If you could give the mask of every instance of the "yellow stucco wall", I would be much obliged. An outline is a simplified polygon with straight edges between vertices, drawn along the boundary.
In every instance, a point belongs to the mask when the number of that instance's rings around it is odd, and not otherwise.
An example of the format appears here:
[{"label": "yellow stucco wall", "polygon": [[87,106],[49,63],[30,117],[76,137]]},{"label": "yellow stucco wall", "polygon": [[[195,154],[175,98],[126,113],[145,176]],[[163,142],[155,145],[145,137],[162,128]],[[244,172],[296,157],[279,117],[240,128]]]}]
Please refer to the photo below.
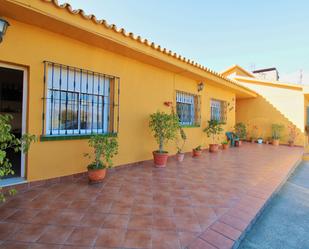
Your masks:
[{"label": "yellow stucco wall", "polygon": [[271,124],[276,123],[284,124],[285,128],[281,140],[283,144],[288,142],[288,125],[292,124],[296,126],[299,134],[296,140],[297,145],[303,146],[305,141],[304,128],[305,117],[304,112],[304,107],[305,103],[304,99],[304,95],[301,90],[285,87],[279,87],[275,85],[268,84],[270,85],[255,83],[240,82],[244,85],[260,94],[259,98],[253,99],[241,100],[237,101],[236,110],[237,108],[236,118],[237,122],[243,122],[249,125],[249,135],[252,134],[252,126],[253,124],[257,125],[258,129],[257,135],[266,138],[271,136]]},{"label": "yellow stucco wall", "polygon": [[[197,81],[114,53],[80,42],[76,40],[10,19],[7,19],[11,24],[4,41],[0,46],[0,61],[6,63],[14,63],[27,67],[29,71],[27,132],[41,136],[42,123],[43,61],[47,60],[107,74],[119,76],[121,80],[120,109],[119,154],[115,159],[115,166],[153,158],[151,153],[157,146],[148,127],[148,119],[150,114],[158,110],[169,110],[163,105],[163,101],[174,101],[175,91],[179,90],[201,95],[201,102],[202,126],[195,128],[185,128],[188,138],[185,148],[186,152],[200,144],[207,148],[209,142],[202,131],[210,115],[210,99],[215,98],[231,102],[235,101],[235,94],[229,91],[214,86],[207,83],[203,92],[197,93]],[[31,181],[67,175],[85,171],[86,166],[89,161],[84,158],[83,154],[88,151],[87,140],[70,140],[68,141],[53,141],[37,142],[31,147],[27,160],[27,179]],[[235,107],[228,115],[226,129],[231,130],[235,121]],[[171,143],[167,148],[171,154],[176,153],[175,144]]]}]

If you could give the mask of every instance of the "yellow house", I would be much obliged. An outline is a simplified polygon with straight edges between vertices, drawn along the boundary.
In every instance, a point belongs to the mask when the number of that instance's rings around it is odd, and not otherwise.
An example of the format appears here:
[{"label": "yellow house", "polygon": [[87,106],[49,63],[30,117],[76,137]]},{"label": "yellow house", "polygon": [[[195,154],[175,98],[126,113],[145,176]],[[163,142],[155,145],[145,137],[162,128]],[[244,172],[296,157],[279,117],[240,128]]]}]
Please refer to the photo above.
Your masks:
[{"label": "yellow house", "polygon": [[[39,141],[32,146],[27,156],[22,155],[16,159],[15,166],[16,176],[29,182],[77,174],[85,171],[88,160],[82,155],[89,151],[87,140],[91,134],[117,135],[119,143],[119,153],[115,159],[115,166],[130,164],[151,159],[153,151],[157,146],[148,127],[149,115],[158,110],[169,111],[164,102],[171,101],[175,107],[185,105],[185,111],[178,107],[188,140],[184,151],[189,151],[198,145],[208,147],[209,142],[203,131],[209,118],[226,119],[225,130],[232,130],[235,123],[235,110],[243,108],[241,104],[258,96],[249,84],[227,78],[197,63],[151,42],[108,23],[104,20],[97,20],[95,16],[86,14],[81,10],[73,10],[69,4],[59,5],[56,0],[1,0],[0,5],[0,16],[10,24],[0,46],[0,100],[1,114],[10,113],[14,116],[13,129],[17,135],[27,132],[39,136]],[[176,152],[175,145],[171,142],[167,148],[171,155]],[[245,114],[236,111],[240,119],[245,119]]]},{"label": "yellow house", "polygon": [[222,72],[222,75],[231,79],[235,80],[240,84],[254,91],[259,95],[255,98],[245,99],[238,99],[236,102],[236,118],[237,122],[242,122],[246,124],[248,129],[248,137],[255,132],[255,136],[262,137],[263,139],[267,139],[271,137],[271,124],[280,124],[284,126],[283,135],[280,141],[284,144],[287,144],[289,139],[289,133],[292,126],[296,130],[297,136],[295,144],[302,146],[306,146],[308,140],[306,131],[307,121],[308,91],[307,87],[299,84],[285,83],[276,80],[262,79],[252,73],[247,71],[238,65],[235,65]]}]

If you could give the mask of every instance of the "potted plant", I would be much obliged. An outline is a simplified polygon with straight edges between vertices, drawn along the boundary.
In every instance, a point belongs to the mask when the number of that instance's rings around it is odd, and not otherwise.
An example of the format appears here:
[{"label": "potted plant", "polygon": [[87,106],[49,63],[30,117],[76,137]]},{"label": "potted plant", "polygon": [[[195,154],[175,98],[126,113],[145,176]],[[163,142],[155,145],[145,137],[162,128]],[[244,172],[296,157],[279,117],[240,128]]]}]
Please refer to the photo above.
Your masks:
[{"label": "potted plant", "polygon": [[260,136],[257,140],[258,144],[263,144],[263,138],[261,137]]},{"label": "potted plant", "polygon": [[176,157],[178,162],[182,162],[184,159],[184,155],[185,155],[183,151],[183,148],[185,144],[187,137],[183,129],[182,128],[181,126],[179,129],[179,136],[177,136],[175,141],[177,149],[177,152]]},{"label": "potted plant", "polygon": [[280,124],[272,124],[271,130],[272,132],[272,145],[277,146],[279,145],[282,131],[283,131],[284,126]]},{"label": "potted plant", "polygon": [[174,139],[179,128],[179,118],[174,113],[168,114],[163,112],[157,111],[157,112],[150,115],[150,117],[149,126],[152,131],[155,138],[159,146],[159,150],[153,151],[154,163],[156,167],[165,167],[167,162],[168,156],[168,152],[164,150],[163,146],[170,140]]},{"label": "potted plant", "polygon": [[212,144],[209,145],[209,151],[212,152],[217,152],[219,147],[219,145],[217,142],[219,136],[223,131],[222,124],[223,123],[216,120],[210,120],[209,122],[208,120],[208,125],[204,130],[205,133],[206,131],[207,136],[212,138]]},{"label": "potted plant", "polygon": [[[16,152],[20,151],[25,154],[29,151],[31,143],[37,141],[37,136],[29,134],[24,134],[21,138],[17,138],[12,132],[12,128],[10,124],[13,118],[11,115],[0,115],[0,182],[5,177],[10,175],[14,175],[14,170],[12,169],[12,165],[11,161],[7,157],[7,150],[12,149]],[[0,203],[5,202],[6,198],[6,193],[3,193],[0,186]],[[13,188],[8,191],[8,195],[14,195],[18,192]]]},{"label": "potted plant", "polygon": [[[88,142],[89,146],[94,149],[93,162],[87,166],[89,183],[97,183],[102,181],[105,177],[107,168],[111,168],[113,164],[112,159],[114,156],[118,154],[118,143],[116,137],[109,137],[105,135],[98,135],[100,134],[91,136]],[[92,157],[88,152],[83,155],[91,159]]]},{"label": "potted plant", "polygon": [[236,123],[234,127],[235,135],[239,138],[238,145],[239,146],[241,145],[241,141],[246,140],[247,135],[247,131],[246,126],[244,123],[240,122],[238,123]]},{"label": "potted plant", "polygon": [[252,125],[251,134],[250,141],[251,143],[255,143],[256,139],[256,136],[258,129],[257,125]]},{"label": "potted plant", "polygon": [[229,148],[229,145],[227,141],[223,141],[222,144],[222,149],[225,150]]},{"label": "potted plant", "polygon": [[193,153],[193,157],[197,157],[201,156],[202,152],[202,149],[200,144],[199,146],[198,146],[192,150]]},{"label": "potted plant", "polygon": [[300,134],[297,131],[297,129],[295,125],[290,125],[288,126],[289,134],[288,145],[292,147],[293,146],[294,146],[295,141],[297,137]]}]

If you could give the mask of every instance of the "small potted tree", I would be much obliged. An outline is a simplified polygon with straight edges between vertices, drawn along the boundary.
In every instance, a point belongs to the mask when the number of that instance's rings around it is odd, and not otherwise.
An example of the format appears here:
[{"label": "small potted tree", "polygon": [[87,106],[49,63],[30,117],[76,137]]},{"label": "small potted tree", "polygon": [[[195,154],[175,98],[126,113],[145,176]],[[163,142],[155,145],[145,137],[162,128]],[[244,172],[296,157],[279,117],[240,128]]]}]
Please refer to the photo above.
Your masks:
[{"label": "small potted tree", "polygon": [[251,143],[255,143],[258,129],[257,125],[252,125],[251,134],[251,135],[250,139]]},{"label": "small potted tree", "polygon": [[102,181],[105,177],[107,168],[111,168],[113,164],[112,159],[114,156],[118,154],[118,143],[116,137],[109,137],[105,135],[92,135],[88,142],[89,146],[94,149],[94,155],[90,155],[88,152],[83,155],[91,159],[93,156],[93,162],[87,166],[89,183],[98,183]]},{"label": "small potted tree", "polygon": [[149,126],[152,131],[155,138],[159,146],[159,150],[153,151],[154,163],[156,167],[165,167],[167,162],[168,156],[168,152],[164,150],[163,146],[169,142],[167,141],[174,139],[177,133],[177,131],[179,127],[179,121],[178,117],[174,113],[168,114],[163,112],[157,111],[157,112],[150,115],[150,117]]},{"label": "small potted tree", "polygon": [[271,130],[272,132],[272,145],[277,146],[278,146],[280,142],[281,134],[284,128],[284,126],[280,124],[272,124]]},{"label": "small potted tree", "polygon": [[[29,134],[24,134],[21,138],[17,138],[12,132],[12,128],[10,124],[13,118],[11,115],[0,115],[0,184],[3,178],[10,175],[14,175],[14,170],[12,169],[12,165],[11,161],[7,157],[7,150],[12,149],[16,152],[20,151],[25,154],[29,151],[31,143],[37,141],[37,136]],[[6,194],[14,195],[18,192],[14,188],[10,189],[8,193],[3,193],[0,186],[0,203],[5,202],[6,198]]]},{"label": "small potted tree", "polygon": [[183,148],[185,144],[187,137],[183,129],[182,128],[181,126],[179,129],[179,136],[177,136],[175,141],[177,149],[177,152],[176,157],[178,162],[182,162],[184,159],[184,155],[185,155],[183,151]]},{"label": "small potted tree", "polygon": [[207,136],[212,138],[212,144],[209,145],[209,151],[212,152],[217,152],[219,148],[219,144],[217,142],[218,139],[220,134],[223,132],[222,124],[223,123],[216,120],[210,120],[209,122],[208,120],[208,125],[204,130],[205,133],[206,131]]},{"label": "small potted tree", "polygon": [[193,157],[197,157],[201,156],[202,152],[202,148],[200,144],[199,146],[198,146],[192,150],[192,155]]},{"label": "small potted tree", "polygon": [[295,142],[296,139],[299,134],[297,131],[297,129],[295,125],[290,125],[288,126],[289,134],[288,145],[292,147],[294,146]]},{"label": "small potted tree", "polygon": [[236,123],[234,127],[235,135],[239,138],[238,145],[240,146],[242,141],[246,139],[247,135],[247,131],[246,126],[244,123],[240,122],[238,123]]}]

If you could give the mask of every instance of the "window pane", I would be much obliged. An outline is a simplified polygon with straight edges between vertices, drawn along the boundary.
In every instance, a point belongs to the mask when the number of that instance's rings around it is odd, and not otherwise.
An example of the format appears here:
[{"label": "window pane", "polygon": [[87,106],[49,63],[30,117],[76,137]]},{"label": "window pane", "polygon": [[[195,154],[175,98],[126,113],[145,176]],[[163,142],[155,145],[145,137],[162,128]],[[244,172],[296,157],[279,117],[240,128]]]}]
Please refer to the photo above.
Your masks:
[{"label": "window pane", "polygon": [[193,125],[196,123],[195,106],[195,97],[197,97],[197,96],[181,92],[177,92],[176,95],[176,108],[179,119],[181,124],[184,125]]},{"label": "window pane", "polygon": [[224,118],[225,120],[224,110],[225,106],[224,101],[216,100],[211,100],[211,120],[221,121],[225,121]]},{"label": "window pane", "polygon": [[78,94],[70,92],[54,90],[49,90],[49,108],[50,118],[51,134],[58,134],[63,133],[60,131],[65,131],[74,129],[78,129]]},{"label": "window pane", "polygon": [[50,135],[78,134],[104,133],[109,131],[111,125],[109,123],[114,121],[119,116],[109,115],[114,112],[115,95],[120,93],[115,91],[115,78],[119,84],[120,79],[89,71],[66,66],[61,66],[57,64],[45,62],[47,63],[46,79],[47,81],[46,128],[46,133]]}]

